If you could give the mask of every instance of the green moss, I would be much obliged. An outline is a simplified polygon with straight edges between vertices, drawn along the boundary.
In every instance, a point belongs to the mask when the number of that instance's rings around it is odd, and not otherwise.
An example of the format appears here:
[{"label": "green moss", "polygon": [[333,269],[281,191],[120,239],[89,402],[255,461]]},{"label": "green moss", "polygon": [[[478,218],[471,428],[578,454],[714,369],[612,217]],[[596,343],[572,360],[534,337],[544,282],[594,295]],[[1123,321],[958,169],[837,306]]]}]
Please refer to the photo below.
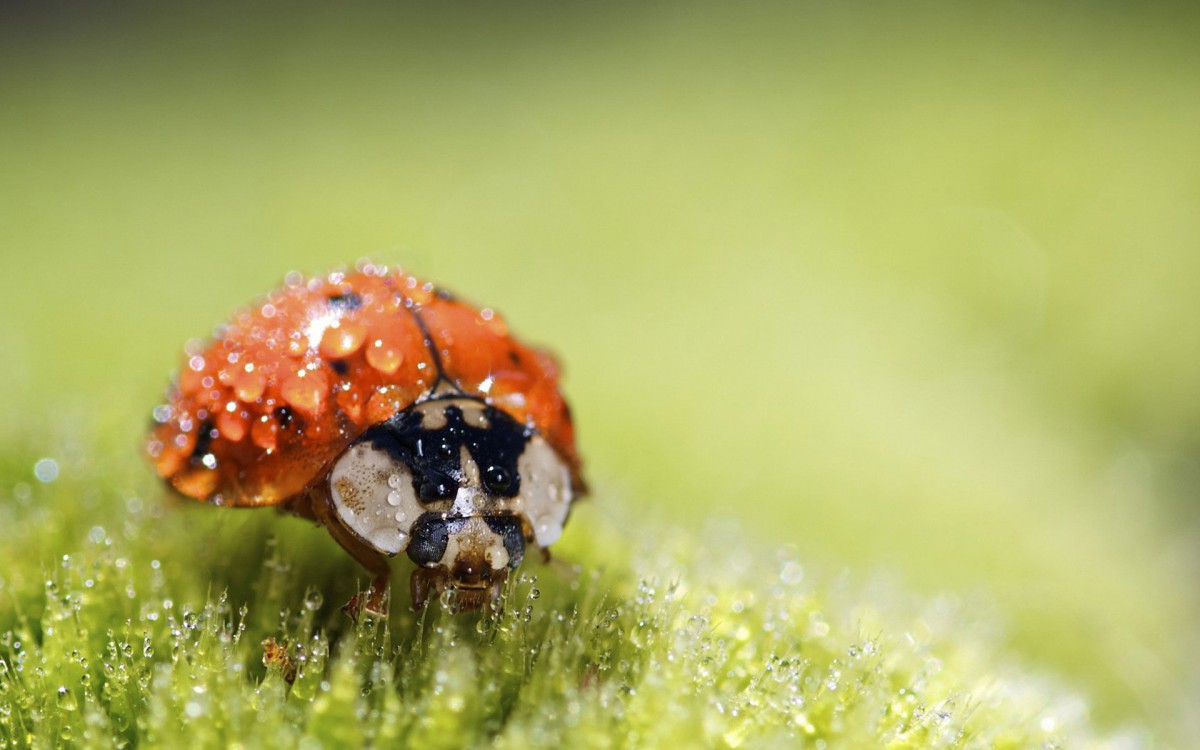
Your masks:
[{"label": "green moss", "polygon": [[[201,336],[294,270],[317,274],[364,255],[404,267],[502,313],[520,336],[560,354],[599,515],[623,492],[628,506],[651,507],[675,524],[732,514],[754,538],[798,545],[806,564],[885,570],[924,595],[985,589],[1006,624],[1005,648],[1086,690],[1098,725],[1138,724],[1183,748],[1200,736],[1199,416],[1196,278],[1200,278],[1200,139],[1196,138],[1200,21],[1197,3],[671,3],[369,4],[291,4],[286,20],[258,2],[222,10],[184,0],[95,13],[16,13],[0,24],[0,255],[0,431],[43,450],[0,453],[0,610],[13,628],[11,591],[27,616],[40,617],[42,577],[64,552],[81,564],[91,527],[100,525],[138,572],[158,558],[174,602],[201,609],[210,591],[248,608],[255,636],[276,631],[279,610],[311,584],[327,596],[319,627],[341,633],[335,610],[360,575],[329,542],[297,522],[186,506],[149,519],[161,498],[131,454],[187,338]],[[70,475],[71,439],[46,425],[83,414],[120,439],[106,464],[129,474],[90,484]],[[265,539],[275,532],[296,583],[268,607],[257,597]],[[52,502],[14,496],[42,455],[58,458],[72,490]],[[626,552],[583,557],[577,528],[560,554],[591,569]]]},{"label": "green moss", "polygon": [[[1114,740],[1092,730],[1084,701],[999,655],[994,621],[952,599],[920,600],[891,585],[808,571],[794,550],[764,551],[733,533],[692,536],[625,514],[603,497],[580,507],[552,564],[529,564],[508,590],[502,614],[451,615],[437,607],[418,617],[399,600],[389,621],[366,617],[355,627],[338,611],[362,576],[319,529],[266,511],[236,512],[166,501],[144,472],[124,474],[129,462],[104,460],[88,448],[60,461],[58,478],[47,484],[28,478],[34,455],[22,450],[5,451],[0,636],[0,745],[7,747],[230,747],[347,747],[400,744],[417,747],[826,747],[1124,747],[1137,744],[1137,734]],[[287,659],[263,666],[266,639],[286,647]]]}]

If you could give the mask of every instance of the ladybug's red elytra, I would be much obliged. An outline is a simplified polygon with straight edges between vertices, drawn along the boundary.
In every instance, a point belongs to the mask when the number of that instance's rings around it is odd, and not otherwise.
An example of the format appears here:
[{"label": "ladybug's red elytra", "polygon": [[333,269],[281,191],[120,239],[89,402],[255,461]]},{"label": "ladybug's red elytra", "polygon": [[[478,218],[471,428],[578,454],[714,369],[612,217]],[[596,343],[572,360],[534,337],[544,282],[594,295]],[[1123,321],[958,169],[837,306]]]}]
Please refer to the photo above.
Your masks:
[{"label": "ladybug's red elytra", "polygon": [[544,551],[559,538],[573,501],[585,491],[569,410],[558,388],[558,367],[552,355],[514,339],[498,312],[477,308],[400,270],[363,262],[355,270],[306,279],[296,273],[259,303],[240,311],[205,345],[188,345],[180,374],[168,390],[166,403],[156,408],[146,450],[158,474],[183,495],[218,505],[241,507],[276,506],[321,524],[374,578],[369,590],[346,605],[349,612],[386,612],[390,577],[389,558],[403,552],[418,565],[410,580],[414,609],[448,589],[457,609],[476,609],[495,602],[509,571],[521,564],[527,544]]}]

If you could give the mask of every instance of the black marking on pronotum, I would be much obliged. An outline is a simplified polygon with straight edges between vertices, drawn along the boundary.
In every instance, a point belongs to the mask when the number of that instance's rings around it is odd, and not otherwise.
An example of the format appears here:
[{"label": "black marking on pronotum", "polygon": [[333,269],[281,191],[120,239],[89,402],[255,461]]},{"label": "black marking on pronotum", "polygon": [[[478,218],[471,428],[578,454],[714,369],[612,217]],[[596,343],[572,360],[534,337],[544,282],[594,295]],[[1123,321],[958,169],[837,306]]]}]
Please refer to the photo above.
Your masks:
[{"label": "black marking on pronotum", "polygon": [[[451,402],[444,406],[445,425],[431,430],[424,426],[422,413],[412,406],[387,421],[368,430],[361,438],[408,466],[411,472],[414,489],[420,501],[426,503],[454,498],[462,481],[461,450],[464,446],[481,471],[488,491],[494,496],[513,497],[520,492],[520,479],[517,463],[533,433],[532,428],[519,423],[506,413],[491,406],[482,406],[488,427],[480,427],[466,422],[461,408]],[[496,482],[494,488],[488,480],[489,472],[495,479],[504,474],[505,482]]]},{"label": "black marking on pronotum", "polygon": [[327,298],[330,305],[336,309],[343,310],[354,310],[360,308],[363,304],[361,296],[356,293],[351,292],[346,294],[332,295]]},{"label": "black marking on pronotum", "polygon": [[202,463],[204,456],[209,453],[216,431],[213,423],[211,419],[204,419],[200,425],[197,434],[196,442],[192,452],[189,458],[190,463],[194,465]]}]

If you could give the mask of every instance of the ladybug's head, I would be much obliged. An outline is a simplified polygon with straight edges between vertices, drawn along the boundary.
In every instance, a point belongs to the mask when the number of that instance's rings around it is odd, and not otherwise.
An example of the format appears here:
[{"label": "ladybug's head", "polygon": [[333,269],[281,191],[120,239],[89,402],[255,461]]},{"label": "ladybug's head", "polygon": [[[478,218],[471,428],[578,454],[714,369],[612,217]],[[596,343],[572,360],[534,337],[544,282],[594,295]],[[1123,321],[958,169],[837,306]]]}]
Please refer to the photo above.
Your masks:
[{"label": "ladybug's head", "polygon": [[329,476],[329,496],[336,520],[367,546],[389,556],[404,551],[418,567],[413,577],[414,606],[420,607],[430,593],[453,590],[458,608],[477,608],[496,597],[509,572],[522,562],[528,542],[546,548],[560,536],[572,498],[570,467],[535,430],[479,399],[457,395],[427,400],[368,430],[335,462]]},{"label": "ladybug's head", "polygon": [[525,532],[521,519],[516,516],[493,516],[447,517],[430,512],[413,526],[406,552],[419,569],[413,573],[412,590],[414,604],[422,603],[430,594],[452,589],[455,594],[455,606],[460,609],[476,609],[497,595],[509,572],[522,562],[525,550]]}]

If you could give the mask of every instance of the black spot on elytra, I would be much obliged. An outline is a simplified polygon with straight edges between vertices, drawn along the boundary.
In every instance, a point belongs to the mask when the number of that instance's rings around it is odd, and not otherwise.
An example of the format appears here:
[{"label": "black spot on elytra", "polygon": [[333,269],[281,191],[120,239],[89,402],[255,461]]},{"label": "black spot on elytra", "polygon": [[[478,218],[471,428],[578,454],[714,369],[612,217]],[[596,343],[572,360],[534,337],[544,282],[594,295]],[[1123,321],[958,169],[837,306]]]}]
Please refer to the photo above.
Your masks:
[{"label": "black spot on elytra", "polygon": [[357,428],[352,419],[343,411],[338,409],[335,416],[337,423],[337,428],[340,436],[341,435],[344,439],[357,432]]},{"label": "black spot on elytra", "polygon": [[448,302],[454,302],[456,299],[455,295],[449,290],[442,288],[437,288],[434,292],[435,296],[440,300]]},{"label": "black spot on elytra", "polygon": [[521,358],[516,350],[509,350],[508,355],[511,362],[515,365],[519,366],[521,363]]},{"label": "black spot on elytra", "polygon": [[332,295],[327,298],[330,305],[336,309],[345,310],[354,310],[360,308],[363,304],[361,296],[352,292],[346,294]]},{"label": "black spot on elytra", "polygon": [[304,422],[303,417],[287,406],[279,406],[274,411],[274,416],[279,426],[284,429],[291,430],[302,431],[304,427]]},{"label": "black spot on elytra", "polygon": [[396,415],[386,422],[371,428],[361,438],[406,464],[411,471],[414,489],[419,499],[425,503],[454,498],[462,481],[461,451],[464,446],[471,457],[484,473],[484,484],[492,495],[511,498],[520,492],[520,479],[517,462],[532,434],[532,429],[519,423],[506,413],[490,406],[484,406],[487,428],[466,423],[461,408],[452,404],[444,407],[445,425],[436,429],[424,428],[422,414],[412,407]]},{"label": "black spot on elytra", "polygon": [[345,375],[348,371],[348,366],[344,361],[338,360],[331,360],[330,365],[334,372],[340,376]]},{"label": "black spot on elytra", "polygon": [[216,430],[211,419],[206,419],[201,422],[197,435],[195,446],[189,458],[191,464],[195,465],[200,463],[205,455],[209,453],[213,441],[216,436]]}]

